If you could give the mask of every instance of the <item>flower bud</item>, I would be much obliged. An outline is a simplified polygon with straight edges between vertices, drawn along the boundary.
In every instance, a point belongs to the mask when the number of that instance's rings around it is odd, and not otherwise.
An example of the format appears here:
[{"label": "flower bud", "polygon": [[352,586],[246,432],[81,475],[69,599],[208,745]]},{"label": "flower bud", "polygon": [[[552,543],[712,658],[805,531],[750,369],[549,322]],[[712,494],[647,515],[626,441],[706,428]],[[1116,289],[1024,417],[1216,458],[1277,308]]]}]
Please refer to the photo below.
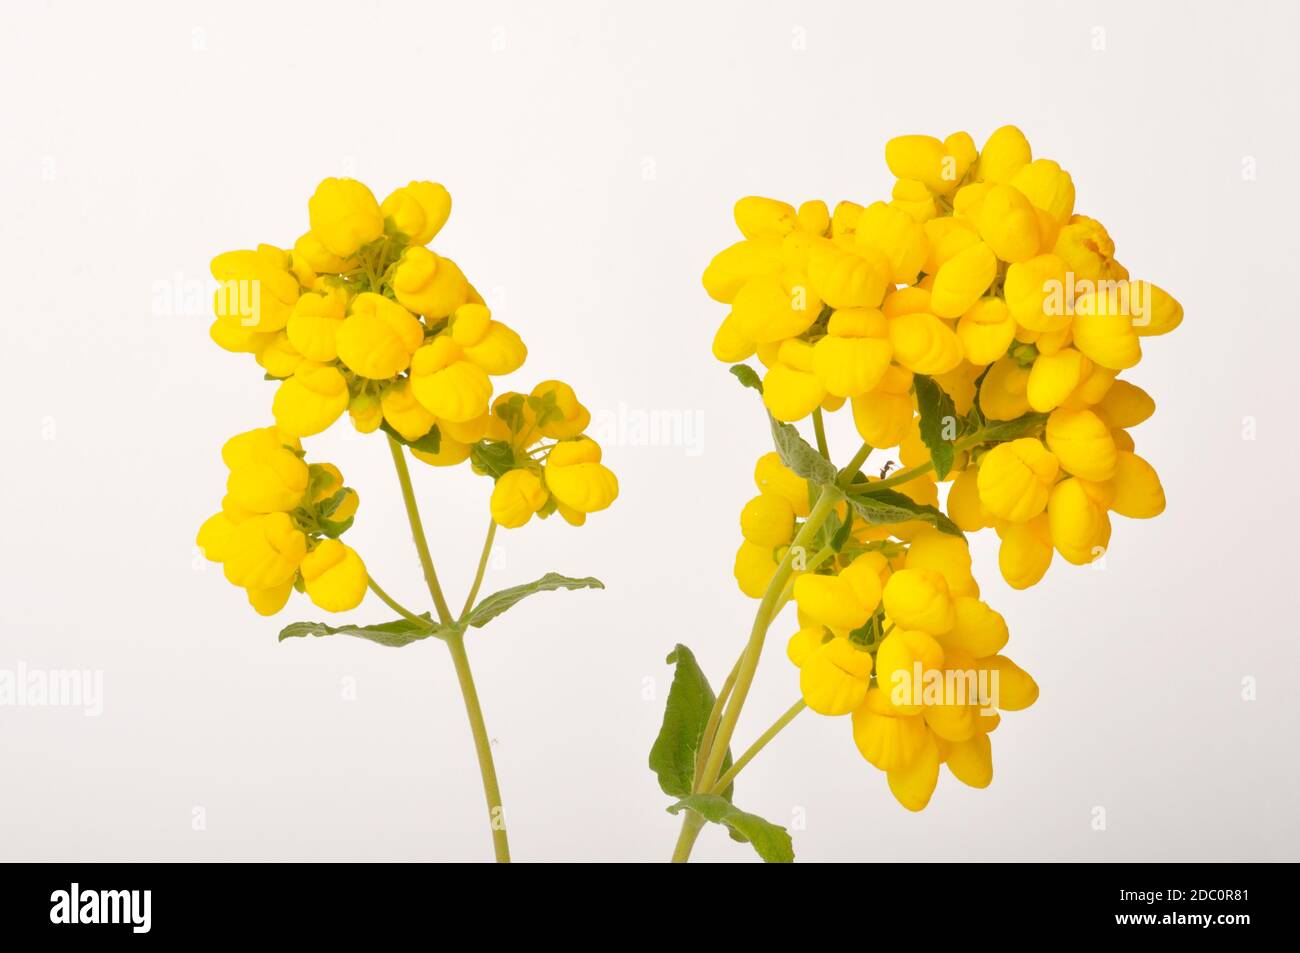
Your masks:
[{"label": "flower bud", "polygon": [[937,784],[940,762],[939,752],[934,735],[927,731],[920,750],[912,760],[901,768],[887,772],[888,784],[891,792],[901,805],[913,812],[919,812],[927,806]]},{"label": "flower bud", "polygon": [[910,371],[892,365],[887,368],[878,385],[871,392],[852,398],[852,411],[856,429],[864,441],[876,448],[896,447],[904,436],[913,416],[913,403],[910,393],[913,375]]},{"label": "flower bud", "polygon": [[961,343],[952,329],[932,313],[917,312],[890,319],[888,324],[889,340],[892,346],[893,358],[898,364],[915,373],[937,375],[948,373],[960,365],[963,355]]},{"label": "flower bud", "polygon": [[441,257],[423,246],[413,245],[404,250],[392,273],[391,285],[398,302],[408,310],[424,316],[432,321],[449,316],[460,306],[470,300],[470,287],[459,267],[450,259]]},{"label": "flower bud", "polygon": [[1071,323],[1069,302],[1065,300],[1066,266],[1063,260],[1052,254],[1044,254],[1010,265],[1005,276],[1004,295],[1009,311],[1020,325],[1032,331],[1045,332],[1059,331]]},{"label": "flower bud", "polygon": [[778,272],[781,266],[781,243],[776,239],[759,239],[738,242],[715,255],[703,275],[702,280],[706,291],[711,298],[722,303],[731,303],[738,292],[751,278],[761,274]]},{"label": "flower bud", "polygon": [[1030,200],[1020,191],[1010,185],[994,184],[984,192],[974,212],[973,219],[982,239],[992,248],[997,258],[1007,262],[1023,262],[1037,254],[1040,248],[1040,241],[1038,217]]},{"label": "flower bud", "polygon": [[1088,564],[1103,555],[1110,538],[1111,526],[1106,510],[1089,492],[1083,480],[1073,477],[1057,484],[1052,490],[1047,508],[1052,542],[1056,550],[1068,561],[1076,565]]},{"label": "flower bud", "polygon": [[1014,126],[1008,125],[999,128],[989,137],[979,155],[977,174],[978,180],[994,183],[1004,183],[1010,181],[1019,170],[1031,161],[1031,149],[1022,132]]},{"label": "flower bud", "polygon": [[426,181],[414,181],[396,190],[387,197],[380,207],[381,215],[392,220],[398,232],[405,234],[413,245],[426,245],[441,229],[450,215],[452,200],[446,188],[440,184]]},{"label": "flower bud", "polygon": [[918,714],[903,714],[890,703],[888,688],[874,687],[868,691],[863,703],[854,710],[852,720],[854,741],[863,758],[883,772],[898,770],[916,759],[924,746],[928,735],[923,718]]},{"label": "flower bud", "polygon": [[790,543],[794,535],[795,515],[793,509],[786,500],[774,494],[760,494],[748,502],[741,511],[740,520],[742,537],[752,543],[772,549]]},{"label": "flower bud", "polygon": [[308,293],[301,296],[295,304],[286,328],[289,340],[305,359],[318,363],[329,363],[338,357],[336,338],[346,316],[348,299],[346,292],[339,288],[333,288],[321,293]]},{"label": "flower bud", "polygon": [[973,364],[982,366],[990,364],[1004,356],[1014,337],[1016,324],[1003,299],[996,297],[983,297],[974,303],[961,317],[956,328],[956,334],[965,354],[965,359]]},{"label": "flower bud", "polygon": [[356,180],[345,178],[328,178],[321,182],[308,204],[311,229],[312,234],[328,252],[344,259],[355,254],[360,247],[381,237],[383,233],[383,218],[378,204],[368,188]]},{"label": "flower bud", "polygon": [[796,211],[794,207],[782,201],[756,196],[749,196],[739,200],[734,207],[734,215],[737,226],[747,239],[780,238],[794,230],[796,222]]},{"label": "flower bud", "polygon": [[1157,472],[1146,460],[1129,451],[1119,451],[1111,484],[1115,492],[1109,508],[1125,517],[1142,519],[1156,517],[1165,509],[1165,496]]},{"label": "flower bud", "polygon": [[819,378],[813,371],[813,347],[806,342],[792,338],[782,343],[778,352],[778,361],[765,376],[763,382],[763,403],[779,421],[795,421],[807,416],[820,406],[827,394]]},{"label": "flower bud", "polygon": [[935,275],[931,299],[932,312],[942,318],[956,319],[974,305],[989,287],[997,274],[998,264],[996,255],[987,243],[979,241],[964,248],[942,264]]}]

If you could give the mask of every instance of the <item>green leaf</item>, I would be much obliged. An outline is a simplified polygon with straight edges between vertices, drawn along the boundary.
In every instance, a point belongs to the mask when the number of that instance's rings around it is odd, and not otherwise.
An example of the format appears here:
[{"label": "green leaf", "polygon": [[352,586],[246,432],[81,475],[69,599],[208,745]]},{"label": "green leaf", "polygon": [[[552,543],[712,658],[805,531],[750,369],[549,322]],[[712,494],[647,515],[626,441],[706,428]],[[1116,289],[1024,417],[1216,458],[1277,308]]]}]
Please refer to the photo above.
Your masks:
[{"label": "green leaf", "polygon": [[385,623],[366,626],[349,625],[337,627],[315,622],[298,622],[285,626],[279,634],[279,642],[294,637],[321,637],[329,635],[343,635],[361,638],[388,647],[401,647],[437,634],[440,630],[439,626],[432,624],[429,614],[425,613],[420,617],[430,622],[430,626],[423,626],[404,618]]},{"label": "green leaf", "polygon": [[760,393],[763,393],[763,384],[757,372],[751,367],[745,364],[737,364],[730,367],[729,371],[738,379],[743,386],[754,389]]},{"label": "green leaf", "polygon": [[1048,418],[1047,414],[1031,412],[1015,419],[1006,421],[987,421],[979,433],[980,442],[1006,441],[1022,437],[1039,435],[1045,426]]},{"label": "green leaf", "polygon": [[798,475],[817,485],[833,484],[838,476],[835,467],[813,447],[805,441],[793,425],[778,421],[768,413],[774,443],[783,463]]},{"label": "green leaf", "polygon": [[953,399],[930,377],[918,374],[913,376],[920,418],[919,430],[923,441],[930,451],[937,479],[943,480],[952,468],[954,457],[954,442],[957,438],[957,419]]},{"label": "green leaf", "polygon": [[566,589],[570,590],[587,588],[596,589],[605,589],[603,583],[594,577],[577,578],[569,577],[556,573],[548,573],[536,581],[501,590],[482,599],[471,611],[465,621],[470,626],[481,627],[525,598],[539,592]]},{"label": "green leaf", "polygon": [[471,462],[482,472],[496,480],[513,468],[515,462],[513,450],[507,441],[499,441],[482,440],[472,446],[470,454]]},{"label": "green leaf", "polygon": [[935,507],[916,503],[904,494],[891,489],[883,489],[872,492],[869,485],[848,496],[855,511],[870,523],[877,525],[899,523],[914,520],[925,522],[948,534],[965,537],[959,527]]},{"label": "green leaf", "polygon": [[[649,767],[656,773],[662,790],[667,794],[677,797],[686,797],[693,789],[695,764],[701,740],[716,699],[707,679],[690,650],[679,643],[666,659],[667,663],[677,665],[666,704],[661,729],[649,753]],[[723,773],[730,768],[732,761],[729,749],[722,765]],[[734,786],[730,784],[721,797],[729,799]]]},{"label": "green leaf", "polygon": [[774,824],[756,815],[747,813],[737,808],[726,799],[717,795],[693,794],[683,798],[668,808],[669,813],[676,814],[685,809],[692,810],[708,821],[726,826],[737,839],[750,843],[765,863],[791,863],[794,859],[792,841],[786,828]]}]

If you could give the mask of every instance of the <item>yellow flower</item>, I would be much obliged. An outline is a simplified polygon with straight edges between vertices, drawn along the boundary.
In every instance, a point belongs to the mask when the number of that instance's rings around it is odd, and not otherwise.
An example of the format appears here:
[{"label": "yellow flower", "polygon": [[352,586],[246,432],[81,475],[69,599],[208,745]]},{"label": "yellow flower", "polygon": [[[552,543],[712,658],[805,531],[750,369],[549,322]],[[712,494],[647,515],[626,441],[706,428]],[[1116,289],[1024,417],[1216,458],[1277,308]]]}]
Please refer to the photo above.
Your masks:
[{"label": "yellow flower", "polygon": [[1004,356],[1014,337],[1016,324],[1003,299],[998,297],[983,297],[978,300],[961,316],[956,328],[956,334],[964,352],[966,360],[975,365],[988,365]]},{"label": "yellow flower", "polygon": [[1142,519],[1156,517],[1165,509],[1165,496],[1157,472],[1146,460],[1129,451],[1119,451],[1111,484],[1115,492],[1109,508],[1125,517]]},{"label": "yellow flower", "polygon": [[609,506],[618,495],[618,481],[614,474],[601,464],[601,450],[596,442],[585,436],[559,442],[553,446],[545,460],[544,477],[546,487],[559,504],[579,513],[590,513],[602,510]]},{"label": "yellow flower", "polygon": [[892,706],[901,714],[916,714],[922,711],[926,680],[944,666],[944,650],[940,643],[931,635],[923,631],[895,628],[880,645],[876,657],[877,684],[887,692]]},{"label": "yellow flower", "polygon": [[858,219],[854,235],[855,245],[869,248],[886,259],[890,266],[890,280],[896,284],[912,284],[928,257],[929,245],[924,228],[907,212],[884,202],[876,202],[864,209]]},{"label": "yellow flower", "polygon": [[981,460],[977,483],[981,503],[996,517],[1022,523],[1042,512],[1047,503],[1049,490],[1059,471],[1059,461],[1040,441],[1030,438],[1022,438],[996,445]]},{"label": "yellow flower", "polygon": [[795,580],[793,594],[801,615],[844,635],[866,624],[879,607],[882,587],[876,567],[868,561],[855,570],[851,565],[837,575],[801,574]]},{"label": "yellow flower", "polygon": [[1124,370],[1137,364],[1141,357],[1141,348],[1134,322],[1142,319],[1133,315],[1128,292],[1116,294],[1105,292],[1099,294],[1095,288],[1087,288],[1080,294],[1073,307],[1073,334],[1075,347],[1098,365],[1116,370]]},{"label": "yellow flower", "polygon": [[347,381],[336,367],[303,361],[293,375],[282,382],[274,398],[272,408],[278,427],[284,432],[299,437],[308,436],[325,431],[344,411],[350,402]]},{"label": "yellow flower", "polygon": [[805,701],[810,709],[820,714],[831,716],[848,714],[860,706],[868,693],[872,663],[872,655],[844,638],[833,638],[817,647],[805,660],[800,669],[800,689]]},{"label": "yellow flower", "polygon": [[913,416],[913,402],[910,394],[913,372],[892,365],[887,368],[878,385],[871,391],[853,398],[852,409],[855,426],[862,439],[873,447],[884,448],[896,446],[901,441]]},{"label": "yellow flower", "polygon": [[971,572],[972,563],[968,545],[964,538],[939,531],[933,528],[926,528],[912,535],[905,559],[905,568],[933,570],[943,576],[952,596],[978,596],[980,590]]},{"label": "yellow flower", "polygon": [[1022,522],[998,521],[995,527],[1001,541],[999,552],[999,567],[1006,582],[1014,589],[1025,589],[1039,582],[1049,567],[1053,557],[1053,549],[1048,514],[1042,513],[1032,519]]},{"label": "yellow flower", "polygon": [[1047,332],[1059,331],[1070,324],[1071,316],[1064,294],[1066,282],[1066,263],[1054,254],[1044,254],[1010,265],[1007,271],[1004,292],[1009,311],[1021,326],[1032,331]]},{"label": "yellow flower", "polygon": [[527,350],[518,334],[504,324],[491,319],[491,313],[485,305],[478,303],[466,303],[457,308],[451,322],[452,337],[467,359],[489,374],[498,376],[510,373],[519,368],[526,358]]},{"label": "yellow flower", "polygon": [[424,330],[418,319],[402,306],[376,293],[362,293],[353,300],[347,317],[338,329],[336,338],[338,358],[358,376],[379,380],[391,378],[408,367],[412,356],[424,341]]},{"label": "yellow flower", "polygon": [[1111,429],[1127,429],[1142,423],[1155,412],[1155,403],[1149,394],[1141,388],[1126,380],[1114,380],[1106,391],[1095,403],[1092,409]]},{"label": "yellow flower", "polygon": [[940,762],[939,753],[934,734],[927,732],[919,752],[909,763],[900,768],[887,772],[888,784],[891,792],[901,805],[913,812],[921,811],[927,806],[937,784]]},{"label": "yellow flower", "polygon": [[339,288],[330,288],[321,293],[304,293],[295,304],[287,325],[288,339],[305,359],[318,363],[329,363],[338,357],[336,337],[346,315],[348,300],[346,292]]},{"label": "yellow flower", "polygon": [[903,714],[889,701],[889,689],[874,687],[867,692],[863,704],[854,710],[852,719],[854,740],[863,758],[880,770],[887,772],[897,770],[915,761],[925,745],[928,735],[924,720],[920,714]]},{"label": "yellow flower", "polygon": [[291,375],[305,358],[292,344],[284,330],[273,334],[256,351],[257,364],[261,365],[270,377],[282,379]]},{"label": "yellow flower", "polygon": [[1047,445],[1056,456],[1062,468],[1069,473],[1089,481],[1098,482],[1110,479],[1115,470],[1117,455],[1115,443],[1108,426],[1093,411],[1082,409],[1056,408],[1048,418],[1045,434]]},{"label": "yellow flower", "polygon": [[296,528],[286,513],[274,512],[253,517],[239,524],[231,537],[224,562],[224,575],[233,584],[252,589],[266,589],[278,586],[293,579],[306,553],[306,536]]},{"label": "yellow flower", "polygon": [[905,135],[891,139],[886,143],[885,152],[886,162],[891,172],[899,178],[920,181],[932,192],[946,194],[957,186],[956,162],[945,162],[949,157],[944,143],[935,137],[924,135]]},{"label": "yellow flower", "polygon": [[410,378],[414,396],[436,418],[454,422],[463,422],[477,418],[488,412],[492,385],[487,373],[477,365],[465,359],[463,352],[450,335],[442,334],[416,351],[411,361]]},{"label": "yellow flower", "polygon": [[778,420],[794,421],[810,415],[825,400],[827,393],[819,378],[813,371],[814,364],[813,347],[804,341],[793,338],[781,343],[776,361],[763,379],[763,402]]},{"label": "yellow flower", "polygon": [[926,312],[918,312],[891,318],[888,324],[889,340],[892,345],[894,361],[912,372],[934,376],[948,373],[961,364],[963,354],[962,346],[957,336],[949,326],[934,315]]},{"label": "yellow flower", "polygon": [[1009,182],[1030,201],[1035,208],[1045,211],[1056,223],[1063,225],[1069,221],[1073,212],[1075,197],[1075,189],[1071,176],[1054,161],[1047,159],[1037,159],[1019,168]]},{"label": "yellow flower", "polygon": [[703,284],[710,297],[719,302],[730,304],[743,286],[752,278],[761,274],[778,272],[782,263],[782,243],[776,239],[758,239],[738,242],[714,256],[702,277]]},{"label": "yellow flower", "polygon": [[300,292],[297,278],[289,269],[289,254],[274,246],[263,244],[255,250],[232,251],[217,256],[211,263],[211,272],[219,285],[214,296],[214,309],[218,319],[233,329],[264,333],[282,330],[286,325]]},{"label": "yellow flower", "polygon": [[742,592],[751,598],[762,598],[779,563],[777,552],[770,547],[743,540],[737,551],[733,566],[733,574]]},{"label": "yellow flower", "polygon": [[870,391],[878,385],[889,366],[893,353],[893,346],[889,341],[890,324],[880,310],[854,308],[835,311],[830,318],[826,335],[813,345],[812,362],[813,372],[827,393],[840,397],[855,397]]},{"label": "yellow flower", "polygon": [[931,298],[931,307],[934,314],[944,318],[958,318],[980,299],[993,281],[997,274],[998,264],[994,251],[984,241],[978,241],[960,250],[941,265],[935,275]]},{"label": "yellow flower", "polygon": [[347,259],[361,247],[383,235],[383,218],[378,204],[368,188],[356,180],[345,178],[328,178],[322,181],[308,203],[311,233],[330,254]]},{"label": "yellow flower", "polygon": [[949,631],[938,636],[938,641],[949,655],[953,649],[978,657],[994,655],[1005,646],[1009,638],[1008,628],[1003,617],[985,603],[972,596],[959,596],[954,599],[954,625]]},{"label": "yellow flower", "polygon": [[549,497],[547,492],[536,472],[525,469],[515,469],[507,472],[496,482],[490,500],[490,508],[493,521],[505,528],[518,528],[526,524],[532,516],[544,507]]},{"label": "yellow flower", "polygon": [[312,232],[308,231],[295,241],[292,251],[292,260],[316,274],[341,274],[350,270],[356,265],[355,259],[337,256],[328,250]]},{"label": "yellow flower", "polygon": [[[811,290],[810,299],[820,299],[835,308],[875,308],[879,306],[887,289],[891,270],[889,260],[873,248],[850,244],[847,240],[814,238],[807,245],[807,279]],[[790,336],[802,332],[803,328],[782,336]],[[812,311],[812,318],[816,317],[819,308]]]},{"label": "yellow flower", "polygon": [[883,588],[883,601],[885,612],[894,623],[904,629],[911,629],[937,636],[950,630],[955,622],[953,602],[945,576],[933,570],[922,568],[906,568],[895,571]]},{"label": "yellow flower", "polygon": [[1052,354],[1039,354],[1031,367],[1026,385],[1026,397],[1032,410],[1042,413],[1050,412],[1065,403],[1091,375],[1093,364],[1074,348],[1064,348]]},{"label": "yellow flower", "polygon": [[337,539],[324,539],[302,559],[301,567],[302,577],[308,595],[315,604],[326,611],[341,612],[355,608],[363,600],[368,584],[368,575],[363,562],[355,551]]},{"label": "yellow flower", "polygon": [[308,467],[296,453],[297,442],[275,428],[261,428],[232,437],[223,447],[222,456],[230,471],[226,489],[233,503],[252,513],[288,512],[298,505],[307,489],[309,478]]},{"label": "yellow flower", "polygon": [[1047,507],[1052,545],[1068,561],[1077,565],[1088,564],[1103,555],[1109,542],[1111,527],[1105,506],[1098,498],[1098,489],[1081,479],[1074,477],[1059,482],[1052,490]]},{"label": "yellow flower", "polygon": [[444,435],[440,438],[439,449],[435,452],[411,448],[412,455],[423,462],[432,466],[441,467],[455,466],[469,458],[472,448],[467,444],[459,442]]},{"label": "yellow flower", "polygon": [[754,481],[761,493],[771,493],[779,496],[790,504],[797,517],[808,517],[810,509],[808,482],[786,466],[775,451],[770,451],[759,458],[756,463],[754,473]]},{"label": "yellow flower", "polygon": [[416,399],[409,379],[398,379],[385,386],[381,393],[381,406],[384,420],[408,442],[414,442],[429,433],[436,421],[435,417]]},{"label": "yellow flower", "polygon": [[423,246],[413,245],[404,250],[392,273],[391,285],[398,302],[410,311],[420,314],[433,321],[449,316],[459,307],[471,299],[471,292],[468,282],[458,266],[451,259],[439,256]]},{"label": "yellow flower", "polygon": [[293,581],[289,581],[267,588],[246,588],[246,593],[251,606],[261,615],[266,616],[273,615],[281,610],[286,603],[293,588]]},{"label": "yellow flower", "polygon": [[821,308],[821,302],[806,283],[796,274],[760,274],[750,279],[737,293],[732,303],[732,318],[735,330],[744,340],[759,343],[782,341],[802,333],[814,322]]},{"label": "yellow flower", "polygon": [[373,394],[358,394],[350,400],[348,407],[349,416],[357,432],[365,434],[372,433],[380,428],[383,421],[383,414],[380,398]]},{"label": "yellow flower", "polygon": [[1022,132],[1014,126],[1008,125],[999,128],[988,138],[979,154],[977,176],[979,180],[992,183],[1004,183],[1010,181],[1019,170],[1031,161],[1031,149]]},{"label": "yellow flower", "polygon": [[796,223],[796,211],[794,207],[785,202],[774,199],[755,196],[749,196],[739,200],[734,207],[734,218],[739,229],[747,239],[780,238],[794,230]]},{"label": "yellow flower", "polygon": [[590,423],[590,413],[578,400],[572,386],[558,380],[541,381],[530,393],[546,410],[537,428],[543,437],[560,440],[569,439],[582,433]]},{"label": "yellow flower", "polygon": [[995,184],[984,191],[975,209],[973,218],[983,240],[992,248],[998,259],[1007,262],[1024,262],[1039,252],[1039,236],[1038,219],[1031,201],[1018,189],[1006,184]]},{"label": "yellow flower", "polygon": [[412,181],[406,186],[397,189],[386,198],[380,207],[381,214],[392,221],[397,231],[407,236],[413,245],[426,245],[438,233],[449,217],[452,203],[451,196],[445,187],[440,184],[426,181]]},{"label": "yellow flower", "polygon": [[744,539],[754,544],[772,549],[788,544],[792,541],[795,530],[795,513],[789,502],[776,494],[760,493],[745,505],[740,514],[741,533]]},{"label": "yellow flower", "polygon": [[991,364],[979,390],[979,404],[984,416],[990,420],[1013,420],[1029,412],[1031,408],[1027,393],[1028,382],[1031,371],[1010,358],[1003,358]]},{"label": "yellow flower", "polygon": [[961,530],[972,533],[992,525],[994,519],[983,506],[979,498],[977,482],[978,476],[978,469],[969,469],[961,472],[955,477],[949,490],[947,501],[947,514]]}]

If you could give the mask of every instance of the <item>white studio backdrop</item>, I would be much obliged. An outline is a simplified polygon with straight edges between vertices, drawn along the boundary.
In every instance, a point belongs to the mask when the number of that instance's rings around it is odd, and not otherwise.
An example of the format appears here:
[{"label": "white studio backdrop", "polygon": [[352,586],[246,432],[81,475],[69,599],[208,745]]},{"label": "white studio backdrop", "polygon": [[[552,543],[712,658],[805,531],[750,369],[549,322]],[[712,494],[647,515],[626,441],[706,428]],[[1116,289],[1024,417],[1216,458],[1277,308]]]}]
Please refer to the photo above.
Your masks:
[{"label": "white studio backdrop", "polygon": [[[281,623],[322,615],[299,597],[277,619],[260,619],[194,550],[193,533],[222,496],[221,442],[268,420],[273,388],[250,361],[208,341],[207,263],[220,250],[291,241],[306,228],[306,199],[323,176],[352,174],[381,194],[414,178],[444,182],[454,195],[453,217],[433,246],[455,258],[531,350],[513,386],[563,376],[592,410],[623,495],[579,532],[553,520],[504,534],[485,583],[488,591],[554,571],[601,576],[608,590],[540,595],[470,640],[517,860],[666,860],[679,826],[645,764],[672,674],[663,658],[678,640],[694,648],[716,683],[741,648],[755,605],[736,590],[730,570],[755,458],[769,446],[760,408],[708,351],[724,309],[706,298],[698,277],[712,254],[735,239],[730,205],[745,194],[868,201],[888,195],[883,143],[903,132],[987,134],[1008,121],[1075,175],[1079,210],[1106,223],[1126,265],[1176,294],[1188,315],[1176,334],[1150,341],[1134,379],[1158,399],[1157,416],[1134,432],[1140,452],[1160,469],[1170,506],[1157,521],[1118,521],[1103,570],[1055,565],[1039,587],[1014,594],[1000,580],[991,533],[972,544],[985,597],[1011,624],[1010,654],[1037,677],[1043,696],[996,732],[994,785],[977,792],[946,778],[923,815],[907,814],[852,746],[848,721],[803,715],[740,778],[738,804],[792,827],[801,860],[1295,859],[1297,852],[1296,432],[1292,407],[1297,336],[1296,7],[1288,3],[812,3],[218,3],[41,3],[9,9],[0,43],[0,265],[5,277],[0,666],[101,671],[103,710],[0,706],[0,858],[26,860],[478,860],[490,858],[477,769],[449,659],[436,642],[393,651],[353,640],[275,641]],[[312,457],[337,462],[363,501],[349,540],[400,599],[422,591],[386,447],[341,425],[309,442]],[[486,518],[487,480],[421,467],[416,485],[452,602],[463,597]],[[745,743],[794,699],[798,680],[782,653],[790,620],[778,622],[737,738]],[[697,859],[752,859],[715,828],[701,837]],[[829,435],[845,458],[858,441],[845,419]],[[681,426],[652,440],[642,426],[654,416]],[[371,599],[351,617],[374,622],[388,613]]]}]

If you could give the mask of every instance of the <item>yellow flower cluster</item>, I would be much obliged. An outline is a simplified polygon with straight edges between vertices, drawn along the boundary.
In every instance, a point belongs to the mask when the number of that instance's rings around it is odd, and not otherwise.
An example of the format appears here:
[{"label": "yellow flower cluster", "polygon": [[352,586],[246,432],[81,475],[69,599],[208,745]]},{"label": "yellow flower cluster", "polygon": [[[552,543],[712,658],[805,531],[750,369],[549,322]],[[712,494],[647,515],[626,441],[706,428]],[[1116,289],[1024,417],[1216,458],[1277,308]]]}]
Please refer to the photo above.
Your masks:
[{"label": "yellow flower cluster", "polygon": [[272,615],[284,607],[293,588],[305,591],[315,605],[332,612],[346,611],[360,604],[368,586],[367,570],[357,553],[338,539],[350,527],[360,499],[354,490],[344,486],[340,470],[331,464],[307,464],[299,441],[272,426],[237,435],[224,444],[221,455],[229,471],[221,510],[203,523],[196,540],[208,560],[222,564],[227,581],[246,590],[250,603],[261,615]]},{"label": "yellow flower cluster", "polygon": [[591,417],[565,382],[545,381],[526,395],[506,392],[493,401],[493,378],[515,372],[525,361],[527,349],[517,332],[496,319],[456,263],[426,247],[450,217],[451,197],[441,184],[411,181],[380,202],[360,181],[333,178],[322,181],[308,203],[310,227],[288,250],[269,245],[221,254],[211,264],[218,285],[211,338],[226,350],[252,354],[277,387],[272,407],[277,432],[290,440],[322,433],[347,411],[355,428],[366,434],[381,429],[428,465],[451,466],[465,462],[497,481],[490,508],[500,526],[520,527],[535,513],[544,517],[558,509],[570,523],[581,524],[587,514],[607,507],[617,495],[617,480],[601,462],[601,449],[582,433]]},{"label": "yellow flower cluster", "polygon": [[877,450],[898,447],[904,465],[929,458],[920,438],[913,378],[927,375],[946,393],[962,428],[946,503],[949,516],[965,531],[993,526],[1002,541],[1000,565],[1008,584],[1021,589],[1041,580],[1056,552],[1077,565],[1097,558],[1109,543],[1111,511],[1134,519],[1156,516],[1164,508],[1164,494],[1154,468],[1136,453],[1128,430],[1154,413],[1154,401],[1141,388],[1117,375],[1139,363],[1141,337],[1163,334],[1179,326],[1183,308],[1152,282],[1130,281],[1102,224],[1074,212],[1075,190],[1071,175],[1050,159],[1034,159],[1023,133],[1008,125],[996,131],[978,152],[970,135],[898,137],[887,144],[886,160],[898,179],[889,202],[792,205],[754,196],[736,203],[735,218],[744,239],[716,255],[702,279],[710,296],[732,307],[713,340],[714,356],[731,363],[756,355],[764,366],[763,400],[775,419],[792,422],[849,404],[858,433]]},{"label": "yellow flower cluster", "polygon": [[[702,277],[708,294],[731,308],[713,340],[714,355],[727,363],[759,357],[763,403],[776,421],[794,423],[849,407],[864,450],[893,450],[904,469],[888,478],[846,474],[845,492],[809,554],[799,552],[783,597],[798,603],[799,628],[788,644],[807,707],[826,715],[852,714],[854,740],[865,759],[886,773],[894,796],[911,811],[927,805],[943,763],[963,783],[983,788],[993,777],[989,738],[1002,710],[1025,709],[1039,694],[1033,679],[1001,653],[1009,635],[1003,618],[980,600],[963,532],[993,527],[1001,540],[998,565],[1010,586],[1023,589],[1041,580],[1056,553],[1075,565],[1095,560],[1110,542],[1110,512],[1137,519],[1159,515],[1166,501],[1154,468],[1136,453],[1128,430],[1153,414],[1154,400],[1120,374],[1139,363],[1141,338],[1173,331],[1182,320],[1182,306],[1151,282],[1131,281],[1101,223],[1074,213],[1075,191],[1071,176],[1051,159],[1035,159],[1021,131],[1006,125],[977,150],[970,135],[904,136],[888,142],[885,159],[897,179],[891,199],[870,204],[807,202],[799,206],[752,196],[737,203],[734,216],[744,239],[716,255]],[[743,593],[762,598],[805,524],[820,490],[769,452],[755,467],[758,495],[744,506],[734,573]],[[895,514],[881,518],[878,505],[886,488]]]}]

